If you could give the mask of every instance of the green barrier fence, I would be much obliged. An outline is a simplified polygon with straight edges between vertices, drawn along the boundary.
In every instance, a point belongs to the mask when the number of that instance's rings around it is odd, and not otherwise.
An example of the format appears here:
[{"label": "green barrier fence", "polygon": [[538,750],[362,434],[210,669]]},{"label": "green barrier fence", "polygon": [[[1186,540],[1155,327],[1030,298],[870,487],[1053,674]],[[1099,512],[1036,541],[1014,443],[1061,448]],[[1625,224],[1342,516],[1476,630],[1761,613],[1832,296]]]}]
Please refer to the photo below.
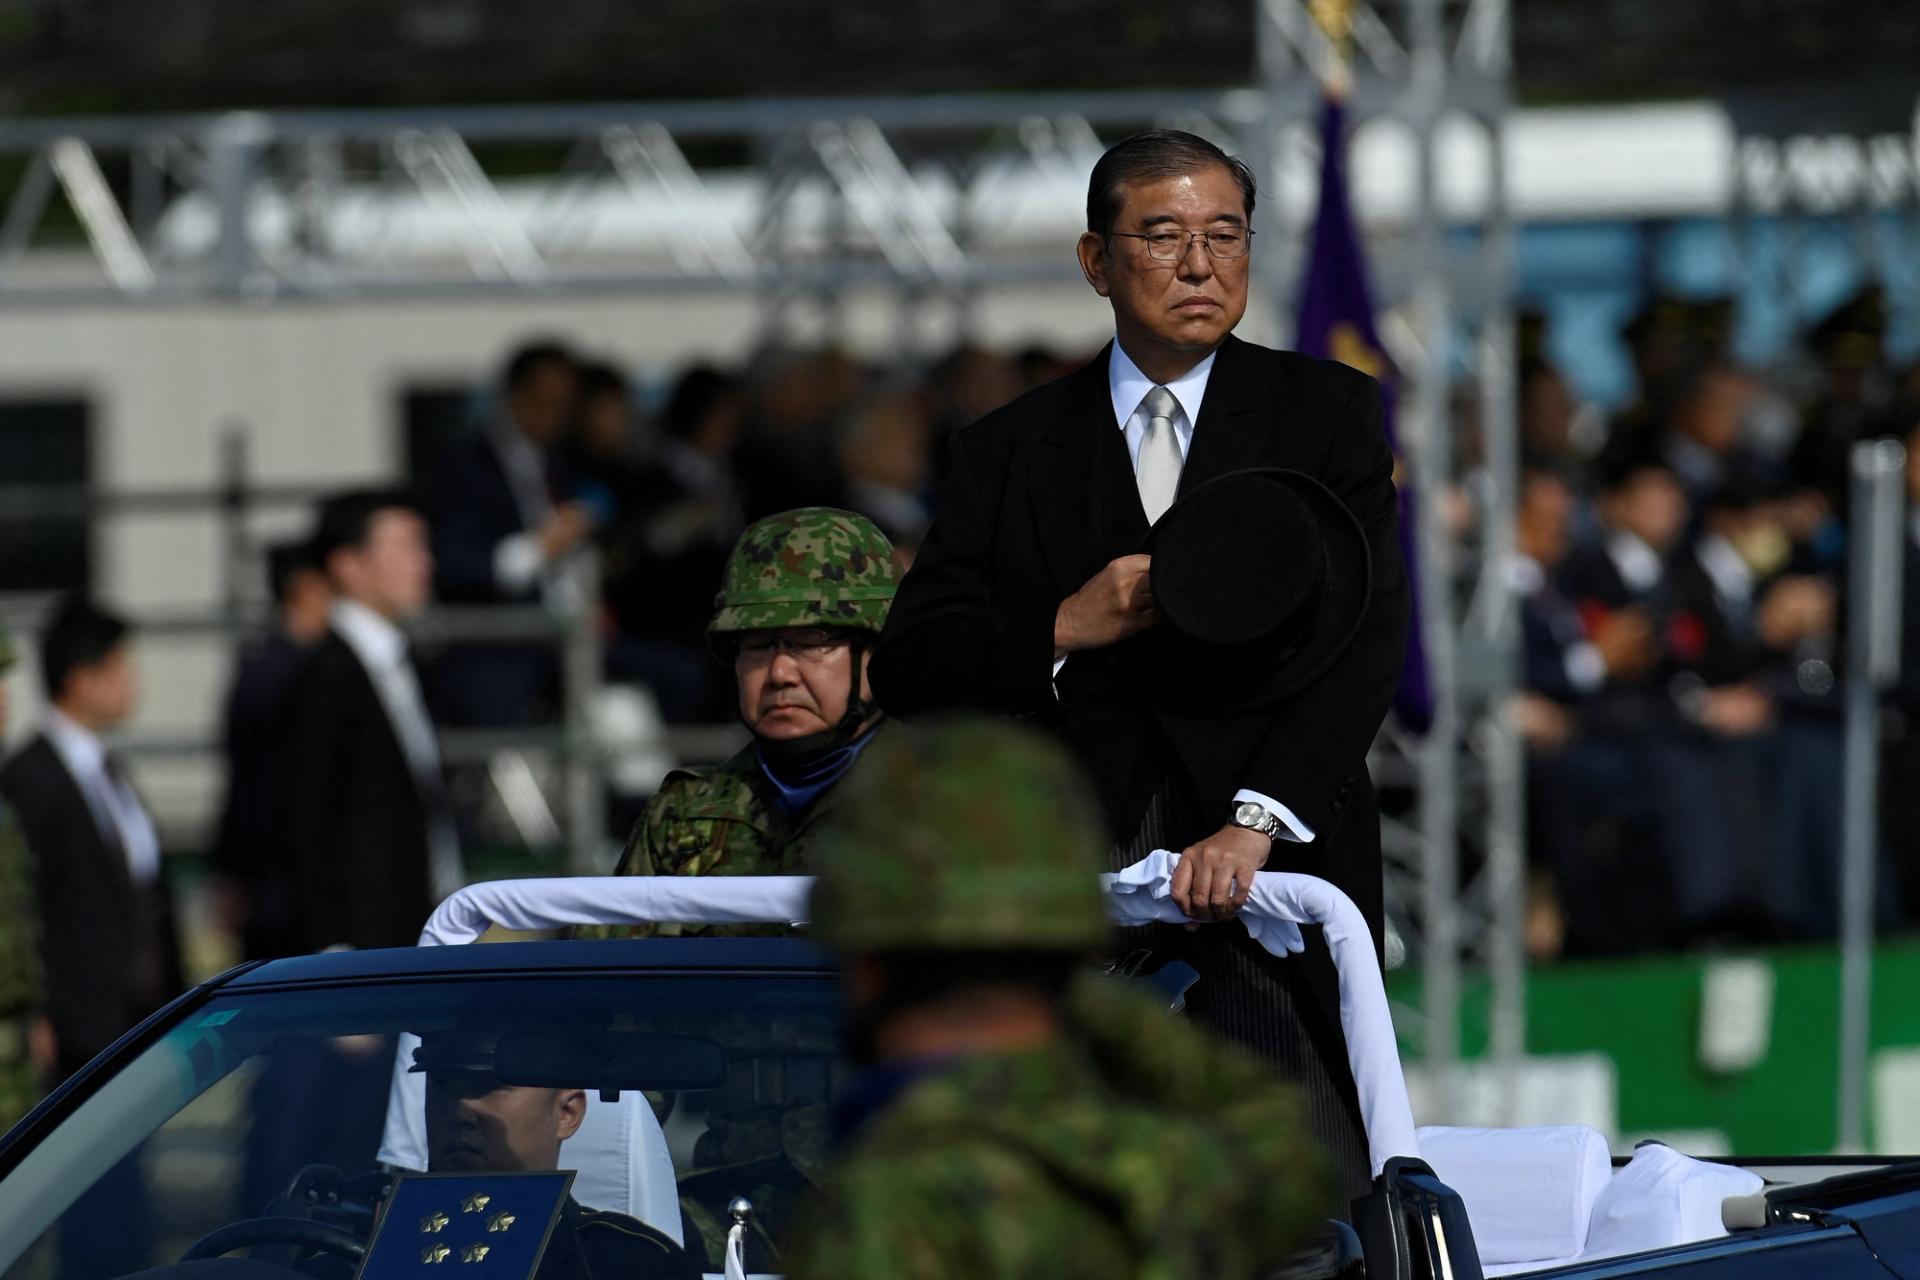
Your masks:
[{"label": "green barrier fence", "polygon": [[[1690,956],[1556,964],[1530,971],[1527,994],[1528,1055],[1602,1054],[1612,1061],[1617,1081],[1617,1134],[1713,1130],[1725,1135],[1733,1152],[1745,1154],[1831,1153],[1835,1140],[1839,958],[1834,948],[1795,948],[1721,956]],[[1876,1150],[1887,1154],[1920,1151],[1920,941],[1879,945],[1874,960],[1868,1130]],[[1710,972],[1729,961],[1752,961],[1771,974],[1771,999],[1729,1015],[1712,1009]],[[1703,1027],[1714,1016],[1734,1016],[1747,1023],[1756,1052],[1738,1066],[1715,1068],[1703,1048]],[[1463,988],[1461,1041],[1468,1064],[1485,1058],[1488,985],[1470,977]],[[1392,974],[1388,985],[1395,1001],[1419,1007],[1419,974]],[[1418,1053],[1408,1052],[1409,1066],[1417,1071]]]}]

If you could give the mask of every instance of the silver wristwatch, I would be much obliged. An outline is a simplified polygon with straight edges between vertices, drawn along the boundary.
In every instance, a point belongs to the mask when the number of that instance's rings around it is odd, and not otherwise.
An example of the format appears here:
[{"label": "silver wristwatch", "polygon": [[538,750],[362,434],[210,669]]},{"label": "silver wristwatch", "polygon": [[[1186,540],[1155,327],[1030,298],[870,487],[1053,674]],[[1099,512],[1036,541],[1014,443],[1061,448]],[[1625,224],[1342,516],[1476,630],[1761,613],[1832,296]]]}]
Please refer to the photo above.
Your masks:
[{"label": "silver wristwatch", "polygon": [[1254,831],[1266,836],[1271,840],[1279,840],[1286,828],[1279,817],[1258,803],[1250,801],[1241,801],[1234,804],[1231,820],[1232,825]]}]

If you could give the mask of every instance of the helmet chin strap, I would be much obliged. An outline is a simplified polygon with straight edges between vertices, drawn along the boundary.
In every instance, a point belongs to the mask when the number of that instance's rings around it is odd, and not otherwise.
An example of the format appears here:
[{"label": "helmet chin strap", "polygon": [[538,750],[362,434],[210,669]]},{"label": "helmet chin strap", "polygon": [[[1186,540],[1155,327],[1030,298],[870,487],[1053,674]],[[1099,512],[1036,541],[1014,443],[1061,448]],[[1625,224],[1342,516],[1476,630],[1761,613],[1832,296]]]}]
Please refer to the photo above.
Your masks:
[{"label": "helmet chin strap", "polygon": [[871,642],[864,632],[852,637],[849,647],[851,678],[846,710],[838,721],[828,729],[788,739],[769,739],[756,736],[759,752],[771,767],[784,771],[803,772],[856,741],[878,708],[872,699],[862,696],[863,660]]}]

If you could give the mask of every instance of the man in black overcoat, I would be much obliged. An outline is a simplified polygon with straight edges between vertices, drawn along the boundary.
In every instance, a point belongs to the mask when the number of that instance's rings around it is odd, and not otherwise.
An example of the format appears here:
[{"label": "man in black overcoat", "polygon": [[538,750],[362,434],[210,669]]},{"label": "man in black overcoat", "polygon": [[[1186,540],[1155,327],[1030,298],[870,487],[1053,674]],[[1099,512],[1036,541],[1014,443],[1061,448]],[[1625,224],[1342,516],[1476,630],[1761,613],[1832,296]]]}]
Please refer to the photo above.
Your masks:
[{"label": "man in black overcoat", "polygon": [[[1116,870],[1160,847],[1183,852],[1173,898],[1198,923],[1230,918],[1259,868],[1315,873],[1345,889],[1381,939],[1382,891],[1378,812],[1364,759],[1398,682],[1409,620],[1408,586],[1396,540],[1397,509],[1379,385],[1345,365],[1255,346],[1231,336],[1247,305],[1255,182],[1245,165],[1194,135],[1158,130],[1116,144],[1094,168],[1079,259],[1088,282],[1112,305],[1117,339],[1084,369],[1029,393],[956,434],[929,535],[903,585],[872,666],[873,689],[888,713],[904,716],[964,704],[1050,722],[1088,764],[1104,797]],[[1194,714],[1160,704],[1154,667],[1141,650],[1159,621],[1142,540],[1169,503],[1207,480],[1247,467],[1288,467],[1323,483],[1360,524],[1371,559],[1371,590],[1356,635],[1322,676],[1281,704],[1249,712],[1230,687],[1213,691],[1224,713]],[[1127,939],[1147,966],[1183,957],[1200,975],[1187,997],[1188,1013],[1262,1054],[1306,1087],[1316,1124],[1355,1187],[1366,1178],[1366,1152],[1339,1030],[1331,963],[1317,939],[1299,959],[1273,959],[1238,928],[1204,928]]]}]

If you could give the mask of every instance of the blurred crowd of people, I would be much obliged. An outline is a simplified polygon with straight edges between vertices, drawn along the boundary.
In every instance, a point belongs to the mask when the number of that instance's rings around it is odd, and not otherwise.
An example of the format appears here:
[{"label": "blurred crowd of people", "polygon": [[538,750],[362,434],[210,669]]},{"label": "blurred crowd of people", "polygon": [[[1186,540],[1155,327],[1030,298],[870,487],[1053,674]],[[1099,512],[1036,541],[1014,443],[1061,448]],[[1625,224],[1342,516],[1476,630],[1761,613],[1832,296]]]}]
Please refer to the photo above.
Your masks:
[{"label": "blurred crowd of people", "polygon": [[[958,348],[920,376],[863,365],[838,351],[767,350],[738,371],[699,363],[678,373],[658,396],[643,396],[618,368],[545,341],[525,344],[507,360],[491,412],[420,483],[420,496],[431,524],[437,598],[453,603],[567,603],[580,586],[569,576],[569,553],[589,541],[599,549],[600,595],[609,678],[649,686],[669,724],[726,721],[733,715],[727,681],[708,653],[703,630],[727,553],[746,524],[775,511],[813,505],[847,508],[873,518],[907,559],[926,530],[936,459],[949,432],[1077,364],[1037,348],[1012,357],[974,347]],[[553,655],[522,645],[467,646],[448,656],[442,672],[450,720],[471,725],[527,722],[551,714],[558,684]]]},{"label": "blurred crowd of people", "polygon": [[[410,943],[420,915],[463,874],[459,823],[436,747],[437,727],[542,724],[559,718],[559,657],[550,642],[464,641],[417,660],[405,623],[429,602],[587,607],[599,621],[608,679],[648,688],[667,723],[730,723],[738,714],[728,670],[713,660],[703,632],[729,550],[749,521],[800,505],[842,506],[872,518],[908,562],[928,524],[937,459],[956,429],[1081,363],[1081,354],[960,348],[913,376],[828,351],[767,350],[738,370],[700,363],[651,388],[556,341],[532,341],[511,354],[471,426],[451,437],[409,490],[344,492],[319,506],[311,533],[269,551],[277,624],[243,651],[227,703],[228,798],[213,851],[232,925],[247,955]],[[1885,299],[1870,287],[1804,334],[1805,363],[1759,374],[1732,357],[1730,303],[1656,296],[1624,329],[1640,393],[1610,420],[1583,404],[1550,358],[1544,320],[1523,320],[1518,378],[1523,461],[1509,585],[1520,601],[1524,646],[1516,721],[1526,742],[1532,949],[1537,956],[1624,954],[1692,945],[1826,939],[1837,931],[1842,797],[1841,702],[1849,447],[1861,438],[1896,437],[1920,460],[1920,363],[1901,368],[1887,357]],[[104,760],[101,796],[62,793],[61,817],[35,817],[43,842],[108,831],[96,861],[127,865],[124,937],[155,936],[150,958],[171,954],[171,929],[138,901],[148,820],[100,739],[132,709],[127,623],[78,596],[59,604],[47,638],[49,723],[33,750]],[[1882,926],[1920,919],[1920,524],[1914,517],[1902,675],[1884,713]],[[1470,482],[1452,506],[1462,536],[1472,538],[1478,505]],[[171,961],[120,966],[170,987]],[[97,816],[111,802],[126,810],[127,837]],[[575,552],[591,545],[601,572],[590,584]],[[1478,433],[1464,403],[1457,417],[1469,452]]]},{"label": "blurred crowd of people", "polygon": [[[432,903],[462,881],[473,816],[454,805],[435,729],[553,724],[561,717],[560,655],[551,640],[465,639],[416,654],[404,628],[427,604],[544,606],[559,615],[585,609],[597,620],[607,679],[648,690],[666,723],[731,724],[739,715],[731,670],[716,660],[704,632],[729,553],[750,521],[799,506],[839,506],[871,517],[907,562],[927,526],[935,455],[948,433],[1065,369],[1056,357],[1036,350],[1014,358],[965,347],[911,381],[831,352],[765,352],[741,372],[696,364],[651,398],[615,368],[543,339],[514,350],[472,421],[442,441],[409,489],[344,492],[319,505],[310,534],[268,548],[275,625],[241,652],[225,713],[228,794],[212,852],[225,920],[249,958],[294,954],[335,945],[408,946]],[[612,803],[609,833],[623,836],[632,814]],[[581,573],[585,547],[596,549],[597,578]]]},{"label": "blurred crowd of people", "polygon": [[[1527,748],[1527,842],[1534,874],[1529,939],[1536,956],[1620,954],[1689,945],[1831,938],[1837,932],[1841,878],[1843,628],[1851,445],[1881,436],[1920,446],[1920,362],[1900,369],[1887,358],[1885,298],[1872,286],[1855,294],[1804,335],[1805,365],[1762,374],[1740,366],[1729,351],[1734,311],[1729,301],[1655,297],[1623,330],[1639,382],[1637,399],[1609,420],[1582,411],[1547,354],[1545,322],[1533,315],[1523,322],[1519,390],[1522,468],[1510,585],[1520,601],[1525,649],[1517,720]],[[1920,920],[1920,787],[1920,583],[1910,571],[1904,632],[1910,654],[1885,716],[1883,924]],[[1912,467],[1909,492],[1920,498],[1920,466]]]}]

